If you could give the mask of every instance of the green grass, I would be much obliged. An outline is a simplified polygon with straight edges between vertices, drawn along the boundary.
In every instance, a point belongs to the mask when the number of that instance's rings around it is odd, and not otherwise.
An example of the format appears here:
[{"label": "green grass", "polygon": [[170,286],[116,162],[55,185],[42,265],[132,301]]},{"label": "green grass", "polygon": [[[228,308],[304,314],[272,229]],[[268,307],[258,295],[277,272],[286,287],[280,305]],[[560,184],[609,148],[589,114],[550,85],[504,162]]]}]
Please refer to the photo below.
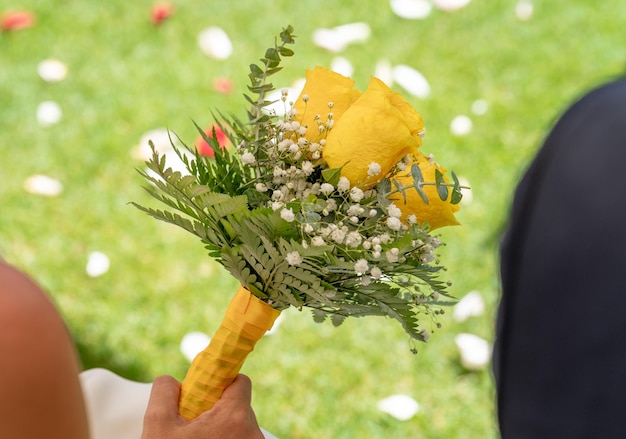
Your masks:
[{"label": "green grass", "polygon": [[[145,131],[167,126],[191,143],[196,137],[192,121],[208,125],[212,108],[243,115],[247,65],[259,58],[281,28],[291,23],[299,36],[294,57],[275,81],[277,87],[287,86],[316,64],[328,66],[334,56],[311,43],[314,29],[366,20],[373,33],[368,44],[350,46],[342,55],[354,63],[356,84],[363,89],[379,58],[413,66],[427,77],[433,90],[429,99],[406,98],[423,114],[428,130],[423,149],[471,183],[474,200],[457,215],[464,226],[442,231],[448,245],[441,254],[457,297],[478,289],[489,305],[486,315],[460,324],[444,315],[443,326],[417,356],[411,355],[407,338],[395,322],[376,318],[348,321],[339,328],[314,324],[308,312],[288,311],[279,332],[261,342],[242,370],[254,380],[254,405],[261,425],[283,438],[495,438],[494,391],[490,370],[469,373],[461,369],[453,337],[460,332],[472,332],[493,341],[494,312],[498,301],[497,248],[515,184],[559,112],[581,92],[622,72],[626,54],[620,39],[626,11],[620,0],[607,0],[600,6],[584,0],[536,1],[534,18],[519,22],[514,13],[516,1],[476,1],[454,14],[435,10],[426,20],[408,21],[394,16],[386,1],[269,0],[262,2],[175,1],[176,15],[156,29],[147,22],[151,1],[0,1],[0,12],[19,7],[36,12],[36,26],[0,37],[0,247],[4,258],[34,276],[54,297],[74,334],[86,367],[104,366],[132,379],[149,380],[162,373],[182,378],[188,365],[177,347],[185,332],[200,330],[213,332],[236,285],[192,237],[143,215],[127,203],[150,204],[130,152]],[[226,61],[213,61],[201,53],[196,44],[197,33],[211,25],[221,25],[232,37],[235,53]],[[399,422],[377,410],[376,401],[393,393],[408,393],[421,404],[420,413],[408,422]],[[62,180],[64,192],[57,198],[38,197],[23,191],[24,179],[39,172]],[[44,83],[35,73],[38,62],[47,58],[58,58],[69,66],[69,78],[58,84]],[[35,109],[42,100],[57,100],[65,114],[60,124],[43,128],[36,124]],[[109,255],[112,269],[102,277],[92,279],[84,273],[88,254],[96,249]],[[450,135],[449,122],[458,113],[472,115],[475,129],[465,138]],[[228,96],[213,91],[212,80],[220,75],[232,78],[236,89]],[[490,103],[486,115],[473,116],[469,107],[478,98]]]}]

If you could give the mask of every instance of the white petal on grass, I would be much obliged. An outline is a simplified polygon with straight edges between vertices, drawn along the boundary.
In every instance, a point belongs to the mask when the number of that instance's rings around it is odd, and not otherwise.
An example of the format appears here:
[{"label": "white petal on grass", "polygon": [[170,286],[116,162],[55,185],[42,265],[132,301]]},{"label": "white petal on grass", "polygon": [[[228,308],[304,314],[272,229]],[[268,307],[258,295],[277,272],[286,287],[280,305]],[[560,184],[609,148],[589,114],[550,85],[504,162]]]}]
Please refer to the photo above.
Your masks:
[{"label": "white petal on grass", "polygon": [[110,265],[110,261],[107,255],[99,251],[94,251],[89,254],[87,263],[86,268],[86,273],[91,277],[98,277],[104,274],[109,271]]},{"label": "white petal on grass", "polygon": [[455,336],[455,343],[459,351],[460,359],[462,366],[466,369],[472,371],[477,371],[485,369],[489,364],[491,357],[491,349],[489,343],[484,339],[473,334],[462,333]]},{"label": "white petal on grass", "polygon": [[477,291],[472,291],[467,294],[454,306],[453,315],[454,320],[458,322],[462,322],[472,317],[476,317],[482,315],[485,309],[485,304],[482,295]]},{"label": "white petal on grass", "polygon": [[347,46],[354,43],[359,43],[367,41],[371,34],[371,30],[368,24],[363,22],[351,23],[335,27],[330,29],[326,28],[321,28],[314,31],[313,36],[313,41],[316,45],[332,52],[340,52],[346,49]]},{"label": "white petal on grass", "polygon": [[454,117],[450,125],[450,129],[453,134],[457,136],[463,136],[468,134],[472,131],[473,125],[472,120],[468,116],[464,115],[459,115]]},{"label": "white petal on grass", "polygon": [[442,10],[450,11],[454,11],[462,8],[466,6],[470,3],[470,0],[433,0],[434,5],[438,8]]},{"label": "white petal on grass", "polygon": [[378,409],[390,415],[399,420],[404,421],[411,419],[419,410],[419,403],[409,396],[401,394],[394,394],[377,402]]},{"label": "white petal on grass", "polygon": [[341,57],[337,57],[332,60],[330,68],[334,71],[348,77],[351,77],[354,71],[353,65],[347,58]]},{"label": "white petal on grass", "polygon": [[180,350],[183,355],[187,360],[191,362],[199,353],[207,347],[210,341],[210,337],[206,334],[202,332],[196,331],[186,334],[181,341],[180,346]]},{"label": "white petal on grass", "polygon": [[51,177],[45,175],[37,174],[26,179],[24,183],[24,188],[28,193],[39,195],[52,197],[57,196],[63,191],[63,186],[60,181]]},{"label": "white petal on grass", "polygon": [[389,60],[385,59],[380,59],[377,63],[375,67],[374,76],[384,82],[387,86],[391,87],[393,84],[393,73],[392,66]]},{"label": "white petal on grass", "polygon": [[399,17],[407,19],[422,19],[427,17],[431,14],[432,6],[428,0],[390,0],[390,5],[393,12]]},{"label": "white petal on grass", "polygon": [[52,83],[62,81],[67,75],[68,70],[66,65],[60,61],[55,59],[48,59],[40,62],[37,69],[39,75],[44,81]]},{"label": "white petal on grass", "polygon": [[471,108],[472,113],[476,115],[482,115],[486,114],[489,108],[489,105],[487,101],[483,99],[478,99],[472,103]]},{"label": "white petal on grass", "polygon": [[[133,148],[132,153],[133,157],[142,161],[146,161],[151,158],[152,154],[151,148],[149,143],[152,142],[156,150],[160,154],[164,154],[173,151],[173,148],[170,139],[170,133],[165,128],[159,128],[147,132],[142,135],[137,145]],[[172,134],[172,140],[176,139],[174,134]]]},{"label": "white petal on grass", "polygon": [[534,11],[534,5],[530,1],[522,0],[517,3],[515,10],[516,15],[519,20],[526,21],[532,18]]},{"label": "white petal on grass", "polygon": [[37,109],[36,117],[40,125],[45,126],[53,125],[57,123],[61,120],[62,116],[62,111],[60,106],[56,102],[52,101],[45,101],[40,103]]},{"label": "white petal on grass", "polygon": [[223,60],[229,58],[233,51],[232,43],[229,37],[223,29],[214,25],[201,31],[198,37],[198,44],[200,48],[206,55],[219,60]]},{"label": "white petal on grass", "polygon": [[413,68],[405,65],[397,65],[392,68],[392,77],[394,81],[412,95],[421,98],[425,98],[429,96],[431,91],[430,86],[427,80],[420,72]]}]

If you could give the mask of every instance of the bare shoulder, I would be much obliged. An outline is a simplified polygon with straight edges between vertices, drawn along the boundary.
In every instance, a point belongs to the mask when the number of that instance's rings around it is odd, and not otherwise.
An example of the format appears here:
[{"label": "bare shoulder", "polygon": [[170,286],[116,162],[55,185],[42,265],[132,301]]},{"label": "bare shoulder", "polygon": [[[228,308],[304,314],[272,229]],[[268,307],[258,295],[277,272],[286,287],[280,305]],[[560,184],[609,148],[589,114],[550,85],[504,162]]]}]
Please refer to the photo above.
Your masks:
[{"label": "bare shoulder", "polygon": [[48,295],[30,278],[15,268],[0,262],[0,350],[3,354],[0,364],[0,387],[2,391],[0,397],[0,437],[12,437],[31,438],[40,437],[55,438],[86,438],[88,434],[85,411],[78,377],[79,365],[72,340],[60,315]]}]

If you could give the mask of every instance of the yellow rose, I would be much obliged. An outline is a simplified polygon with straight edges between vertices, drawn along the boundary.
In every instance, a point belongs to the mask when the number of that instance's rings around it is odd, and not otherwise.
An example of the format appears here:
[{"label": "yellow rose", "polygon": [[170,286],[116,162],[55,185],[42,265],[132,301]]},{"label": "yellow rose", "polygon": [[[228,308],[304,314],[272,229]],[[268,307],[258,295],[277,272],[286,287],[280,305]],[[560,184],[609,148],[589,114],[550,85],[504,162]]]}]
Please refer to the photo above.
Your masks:
[{"label": "yellow rose", "polygon": [[[293,107],[297,110],[295,120],[308,127],[306,137],[313,141],[320,138],[316,116],[325,124],[329,111],[333,113],[333,125],[326,135],[326,142],[321,156],[329,168],[341,168],[341,175],[347,178],[352,185],[365,189],[372,188],[383,178],[408,154],[415,158],[426,182],[435,182],[435,168],[445,174],[445,169],[431,162],[418,150],[422,143],[421,135],[425,131],[422,116],[399,94],[393,91],[377,78],[371,78],[367,90],[363,93],[354,88],[354,80],[322,67],[306,71],[306,81],[303,91]],[[427,222],[432,229],[448,225],[458,224],[454,216],[459,207],[439,198],[436,187],[428,185],[422,188],[430,203],[426,205],[417,192],[410,189],[406,190],[406,205],[401,194],[395,194],[389,198],[404,212],[402,218],[405,222],[409,215],[414,214],[420,224]],[[413,182],[409,165],[406,171],[395,177],[403,186],[412,186]],[[380,165],[380,174],[368,175],[372,162]],[[330,101],[334,104],[332,110],[327,106]],[[304,102],[305,94],[309,100]]]},{"label": "yellow rose", "polygon": [[[323,152],[323,158],[331,169],[342,167],[341,174],[350,180],[351,184],[364,189],[371,188],[408,154],[415,153],[421,144],[421,134],[425,128],[421,117],[402,96],[388,88],[383,82],[376,78],[371,78],[368,88],[345,112],[328,133]],[[380,175],[368,176],[368,166],[374,162],[379,164],[381,169]]]},{"label": "yellow rose", "polygon": [[[398,193],[392,194],[389,198],[403,213],[401,219],[406,222],[408,216],[415,215],[418,224],[429,223],[431,230],[441,227],[460,224],[453,214],[459,210],[459,205],[450,203],[452,191],[449,191],[448,199],[444,201],[439,197],[436,186],[432,185],[424,185],[422,189],[428,200],[428,204],[425,203],[415,189],[409,188],[405,190],[406,204],[402,194]],[[419,167],[425,182],[430,183],[436,181],[435,172],[438,169],[444,176],[444,182],[449,182],[445,176],[446,169],[439,166],[436,162],[432,161],[421,153],[415,155],[414,163],[417,163]],[[394,177],[403,187],[412,186],[414,181],[410,171],[410,167],[413,163],[406,168],[408,169]]]},{"label": "yellow rose", "polygon": [[[297,112],[294,120],[298,121],[302,126],[307,126],[306,138],[313,141],[320,137],[316,115],[319,115],[320,121],[326,122],[328,114],[332,112],[335,123],[339,120],[342,115],[362,93],[354,87],[354,80],[328,69],[319,66],[311,70],[306,70],[306,82],[300,96],[293,106]],[[306,103],[303,98],[306,94],[309,98]],[[332,109],[328,107],[329,101],[333,103]]]}]

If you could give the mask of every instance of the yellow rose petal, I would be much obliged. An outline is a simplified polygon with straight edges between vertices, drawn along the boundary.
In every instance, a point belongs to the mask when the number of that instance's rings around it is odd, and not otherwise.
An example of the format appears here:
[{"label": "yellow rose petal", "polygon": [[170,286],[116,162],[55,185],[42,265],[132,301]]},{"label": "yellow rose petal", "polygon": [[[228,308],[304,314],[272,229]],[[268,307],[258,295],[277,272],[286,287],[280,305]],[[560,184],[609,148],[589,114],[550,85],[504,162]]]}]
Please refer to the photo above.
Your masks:
[{"label": "yellow rose petal", "polygon": [[[401,219],[405,221],[409,215],[415,215],[419,224],[428,223],[431,229],[460,224],[453,214],[459,210],[459,205],[450,203],[451,195],[451,191],[446,201],[441,200],[434,185],[427,185],[422,188],[429,202],[426,205],[416,190],[410,188],[405,190],[406,200],[406,205],[402,194],[398,193],[392,195],[388,198],[403,212]],[[422,173],[425,182],[435,182],[435,171],[438,169],[444,176],[444,181],[448,182],[445,176],[446,170],[420,153],[416,157],[416,161]],[[406,171],[397,176],[396,180],[405,187],[413,185],[413,179],[411,175],[409,166]]]},{"label": "yellow rose petal", "polygon": [[[329,111],[333,113],[333,119],[336,123],[350,106],[362,93],[354,87],[354,80],[328,69],[318,66],[311,70],[306,70],[306,81],[303,89],[294,106],[297,112],[295,119],[303,126],[308,126],[306,137],[313,142],[319,137],[318,126],[315,116],[319,115],[321,121],[326,122]],[[304,103],[302,96],[308,95],[308,102]],[[329,101],[334,104],[331,110],[328,105]]]},{"label": "yellow rose petal", "polygon": [[[416,153],[421,143],[420,133],[425,129],[421,116],[398,94],[389,89],[383,82],[373,77],[366,92],[350,106],[328,134],[322,156],[330,168],[343,167],[341,174],[350,180],[352,186],[357,185],[364,189],[372,187],[409,153]],[[381,166],[381,174],[373,177],[368,176],[368,167],[373,161]]]}]

